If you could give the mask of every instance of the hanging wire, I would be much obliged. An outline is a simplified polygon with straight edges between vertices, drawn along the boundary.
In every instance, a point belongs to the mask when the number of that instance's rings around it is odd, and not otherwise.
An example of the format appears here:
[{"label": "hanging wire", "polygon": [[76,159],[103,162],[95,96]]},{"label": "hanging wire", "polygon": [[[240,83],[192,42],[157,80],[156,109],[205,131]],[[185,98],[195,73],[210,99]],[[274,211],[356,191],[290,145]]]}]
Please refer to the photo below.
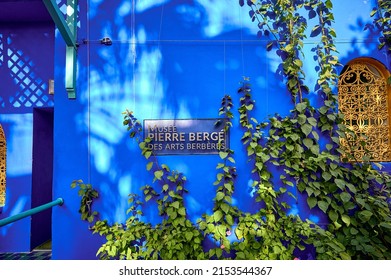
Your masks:
[{"label": "hanging wire", "polygon": [[244,56],[243,39],[243,21],[242,14],[242,10],[239,6],[240,12],[240,22],[241,26],[240,31],[241,38],[240,42],[241,46],[241,52],[242,68],[242,77],[245,77],[244,71],[245,67],[244,62]]},{"label": "hanging wire", "polygon": [[165,3],[163,3],[162,6],[160,19],[160,23],[158,37],[157,45],[158,55],[158,59],[156,60],[156,64],[154,82],[153,92],[152,103],[152,108],[150,113],[152,116],[154,111],[156,99],[156,92],[157,82],[159,67],[158,67],[160,63],[162,58],[161,51],[161,40],[162,26],[164,11],[164,7]]},{"label": "hanging wire", "polygon": [[223,61],[224,65],[223,70],[224,74],[223,72],[224,82],[224,95],[226,92],[226,44],[224,40],[224,51],[223,55],[224,53]]},{"label": "hanging wire", "polygon": [[[91,92],[90,71],[90,45],[88,44],[86,45],[87,51],[87,92],[88,96],[87,101],[87,126],[88,124],[87,133],[87,143],[88,153],[87,160],[88,164],[87,171],[88,182],[91,182],[91,164],[92,166],[91,157],[91,134],[90,130],[91,116],[90,102],[91,98]],[[90,1],[92,0],[88,0],[86,4],[87,6],[87,15],[86,32],[87,40],[91,39],[90,38]]]},{"label": "hanging wire", "polygon": [[131,48],[133,57],[132,64],[132,76],[133,74],[132,82],[132,86],[133,92],[132,90],[133,98],[133,106],[135,109],[136,103],[136,90],[135,73],[136,55],[135,28],[135,4],[136,6],[135,0],[132,0],[132,11],[131,18],[132,16],[131,25]]}]

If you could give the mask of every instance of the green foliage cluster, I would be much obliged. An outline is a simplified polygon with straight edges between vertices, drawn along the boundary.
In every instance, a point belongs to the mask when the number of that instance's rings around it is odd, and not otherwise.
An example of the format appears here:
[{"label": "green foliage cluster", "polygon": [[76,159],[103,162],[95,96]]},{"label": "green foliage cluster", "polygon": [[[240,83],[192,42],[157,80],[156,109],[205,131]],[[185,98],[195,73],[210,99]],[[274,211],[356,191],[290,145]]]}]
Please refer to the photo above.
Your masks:
[{"label": "green foliage cluster", "polygon": [[[152,140],[141,141],[141,126],[139,122],[130,112],[126,112],[124,122],[130,132],[130,136],[138,141],[142,153],[148,162],[145,168],[153,174],[153,182],[158,182],[160,187],[158,190],[149,185],[142,186],[144,200],[142,202],[137,194],[130,194],[128,201],[130,206],[127,211],[129,217],[124,224],[116,223],[110,226],[106,220],[100,220],[94,216],[88,216],[88,221],[93,222],[92,231],[106,237],[106,243],[98,250],[97,254],[102,259],[204,259],[202,244],[202,233],[187,217],[183,199],[184,195],[187,191],[185,187],[186,178],[183,174],[171,169],[165,164],[159,165],[151,150],[146,145]],[[142,204],[150,201],[156,202],[162,221],[156,225],[143,221]],[[80,181],[75,181],[72,186],[79,185],[81,189],[86,189],[91,187]],[[81,206],[84,210],[84,193],[79,193],[82,197]]]},{"label": "green foliage cluster", "polygon": [[373,17],[375,17],[374,22],[375,24],[382,33],[382,35],[379,40],[380,40],[379,45],[379,49],[382,49],[385,45],[390,52],[391,48],[391,1],[389,0],[377,0],[378,4],[377,7],[372,10],[371,15]]},{"label": "green foliage cluster", "polygon": [[92,186],[91,184],[84,184],[82,180],[76,180],[71,183],[71,188],[75,188],[77,187],[79,188],[78,193],[78,195],[82,197],[80,205],[79,212],[81,215],[81,219],[90,222],[90,223],[94,221],[98,214],[96,211],[92,211],[92,204],[94,200],[94,199],[98,198],[99,194]]},{"label": "green foliage cluster", "polygon": [[[189,220],[184,202],[186,178],[183,174],[159,163],[148,145],[151,139],[141,139],[141,123],[127,110],[124,115],[124,124],[128,129],[130,137],[136,140],[147,162],[146,167],[153,177],[151,184],[143,187],[143,196],[129,195],[128,219],[125,224],[116,223],[112,225],[100,220],[96,212],[91,212],[91,201],[98,195],[91,186],[77,180],[71,185],[80,187],[82,217],[92,223],[93,232],[105,236],[106,241],[97,253],[101,259],[293,259],[299,251],[311,246],[315,247],[317,259],[391,259],[391,218],[390,197],[391,177],[381,170],[381,165],[370,163],[367,158],[357,159],[352,152],[360,144],[350,140],[350,150],[341,149],[341,139],[353,139],[350,132],[343,124],[343,117],[338,113],[336,96],[332,90],[338,79],[336,68],[339,64],[334,43],[335,32],[331,27],[333,20],[331,0],[263,1],[246,1],[252,10],[251,18],[257,20],[261,35],[272,37],[267,49],[275,51],[281,59],[280,72],[286,79],[287,89],[291,94],[294,106],[288,116],[274,115],[265,122],[258,122],[255,116],[255,103],[248,78],[244,79],[239,89],[239,124],[243,132],[241,140],[246,151],[253,180],[255,199],[264,205],[255,213],[243,212],[231,203],[237,182],[235,155],[233,150],[220,150],[219,156],[221,160],[216,169],[214,205],[211,214],[205,214],[195,223]],[[312,106],[306,95],[310,90],[305,83],[303,42],[307,35],[319,39],[319,43],[312,49],[317,66],[318,80],[312,92],[318,95],[323,103],[319,106]],[[288,215],[289,207],[287,199],[298,199],[305,198],[309,208],[316,208],[328,218],[329,224],[321,227],[296,215]],[[233,97],[227,95],[223,97],[219,114],[227,120],[225,130],[235,125]],[[162,221],[155,225],[144,221],[141,206],[146,203],[156,203]],[[215,246],[207,250],[203,246],[207,240],[212,240]],[[308,20],[317,20],[312,30],[307,32]]]}]

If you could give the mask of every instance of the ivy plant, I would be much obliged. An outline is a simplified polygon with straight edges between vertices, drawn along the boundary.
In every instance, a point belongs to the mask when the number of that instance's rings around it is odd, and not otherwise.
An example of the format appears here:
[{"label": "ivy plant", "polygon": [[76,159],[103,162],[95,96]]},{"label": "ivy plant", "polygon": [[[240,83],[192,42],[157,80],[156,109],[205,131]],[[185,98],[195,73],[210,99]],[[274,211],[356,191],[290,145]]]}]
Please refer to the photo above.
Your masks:
[{"label": "ivy plant", "polygon": [[390,51],[391,49],[391,2],[388,0],[378,0],[377,3],[377,7],[374,8],[371,13],[371,17],[374,17],[374,25],[381,31],[381,35],[379,39],[379,49],[382,49],[385,45],[388,51]]},{"label": "ivy plant", "polygon": [[[307,196],[307,201],[310,208],[318,207],[329,217],[328,231],[340,243],[338,247],[331,245],[342,258],[389,258],[389,229],[390,209],[388,200],[390,196],[389,190],[390,182],[389,175],[378,170],[368,161],[368,157],[358,159],[354,157],[355,141],[350,141],[351,145],[349,150],[341,150],[340,139],[352,140],[348,137],[351,133],[343,124],[343,117],[337,110],[337,96],[333,93],[338,77],[336,68],[339,64],[334,43],[335,31],[331,26],[334,20],[331,10],[333,6],[330,0],[322,1],[312,0],[310,1],[281,1],[271,4],[266,1],[246,1],[252,10],[251,17],[259,23],[260,30],[266,35],[272,34],[273,41],[268,45],[277,49],[276,53],[281,57],[283,73],[287,80],[287,87],[296,103],[290,116],[284,117],[277,116],[270,119],[269,136],[267,144],[270,153],[276,160],[274,164],[284,167],[283,180],[290,178],[294,180],[299,191]],[[297,98],[299,89],[292,90],[292,85],[303,86],[298,77],[302,76],[303,59],[300,63],[291,62],[300,59],[302,40],[305,36],[305,27],[308,21],[295,12],[303,8],[308,11],[308,20],[318,19],[310,33],[310,37],[320,37],[319,44],[311,50],[315,53],[314,58],[317,62],[318,80],[313,92],[318,94],[323,102],[323,106],[314,108],[308,99]],[[379,1],[379,7],[383,15],[378,22],[384,34],[388,33],[385,25],[390,7],[389,1]],[[318,241],[314,244],[320,257],[326,252],[332,258],[338,257],[322,246],[323,241]],[[320,136],[327,144],[322,146],[319,144]],[[368,201],[376,200],[376,206]],[[297,28],[292,28],[292,23]]]}]

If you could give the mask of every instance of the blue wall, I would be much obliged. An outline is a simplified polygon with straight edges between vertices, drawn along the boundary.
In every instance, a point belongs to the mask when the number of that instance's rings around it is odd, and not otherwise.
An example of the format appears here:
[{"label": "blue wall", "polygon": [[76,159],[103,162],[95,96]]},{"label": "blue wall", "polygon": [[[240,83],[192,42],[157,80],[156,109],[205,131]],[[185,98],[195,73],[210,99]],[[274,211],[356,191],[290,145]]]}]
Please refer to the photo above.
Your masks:
[{"label": "blue wall", "polygon": [[[141,157],[136,143],[129,138],[122,124],[122,112],[126,109],[132,110],[140,120],[155,118],[217,118],[221,96],[231,94],[237,102],[236,90],[243,76],[250,77],[257,104],[257,119],[264,120],[273,113],[287,114],[292,106],[281,77],[275,74],[279,60],[274,54],[265,52],[265,42],[256,37],[257,27],[248,17],[248,7],[241,8],[236,0],[218,1],[153,1],[97,0],[80,2],[78,40],[81,44],[78,51],[78,79],[76,100],[68,100],[64,87],[65,65],[65,45],[58,33],[53,47],[54,33],[52,23],[0,24],[0,121],[5,131],[8,145],[7,164],[7,205],[0,210],[1,219],[31,208],[32,193],[33,109],[39,107],[54,107],[53,97],[47,94],[47,81],[55,75],[54,173],[53,196],[65,198],[65,206],[53,208],[53,258],[58,259],[93,259],[103,239],[91,235],[86,223],[81,221],[78,213],[79,199],[76,192],[69,187],[73,179],[82,179],[100,190],[101,196],[96,205],[102,216],[110,221],[124,221],[128,192],[138,192],[141,186],[150,182],[149,175],[145,170],[145,159]],[[334,1],[335,27],[338,36],[337,45],[342,63],[361,56],[369,56],[377,59],[389,67],[388,56],[377,48],[377,34],[369,29],[364,32],[364,26],[373,20],[368,16],[375,1]],[[215,168],[219,156],[163,156],[158,160],[186,174],[190,193],[185,199],[192,220],[211,210],[214,193]],[[244,211],[254,211],[258,208],[251,196],[249,185],[251,181],[241,149],[239,127],[234,127],[231,132],[231,147],[235,150],[239,176],[234,202]],[[31,226],[28,218],[0,229],[0,251],[29,251]],[[292,211],[321,223],[326,221],[315,211],[309,212],[303,199]],[[312,76],[312,58],[309,54],[305,60],[309,84],[314,84],[316,77]],[[113,46],[103,46],[99,40],[104,37],[111,37]],[[149,220],[157,219],[155,213],[151,211],[146,213]],[[308,53],[314,41],[308,40],[305,45]]]},{"label": "blue wall", "polygon": [[[127,195],[131,192],[140,193],[139,188],[150,182],[150,176],[145,170],[145,160],[141,157],[136,143],[128,137],[126,130],[122,125],[122,112],[129,108],[139,119],[192,118],[217,118],[221,98],[226,92],[238,100],[236,91],[243,76],[251,77],[254,96],[257,100],[257,118],[262,121],[276,112],[283,115],[288,113],[292,105],[281,78],[275,74],[279,61],[273,52],[267,54],[265,47],[267,42],[256,37],[257,27],[248,17],[248,7],[240,7],[237,0],[217,1],[151,1],[97,0],[80,2],[80,26],[77,39],[81,42],[78,52],[77,100],[67,100],[64,84],[65,58],[65,46],[61,36],[56,36],[55,66],[55,90],[54,197],[62,197],[66,200],[64,206],[53,209],[53,259],[93,259],[103,239],[90,234],[87,223],[81,221],[78,211],[80,202],[76,191],[70,188],[71,181],[81,179],[99,189],[100,198],[95,205],[105,219],[112,221],[124,221],[127,207]],[[373,4],[368,1],[334,1],[336,23],[335,28],[338,35],[337,45],[342,63],[359,56],[373,56],[388,66],[387,56],[377,50],[376,34],[363,30],[365,24],[370,22],[369,14]],[[188,179],[186,203],[190,217],[194,220],[212,209],[214,192],[215,168],[219,156],[168,156],[160,157],[159,161],[184,173]],[[235,126],[231,132],[231,148],[235,150],[239,176],[234,202],[243,211],[255,211],[257,206],[251,196],[249,185],[251,181],[240,142],[239,128]],[[316,211],[310,213],[303,200],[292,211],[319,222],[324,222]],[[316,77],[312,76],[312,57],[309,53],[306,63],[309,83],[314,85]],[[99,43],[103,37],[110,37],[113,43],[110,47]],[[152,211],[147,213],[148,220],[154,220],[157,216]],[[314,42],[309,39],[305,44],[309,51]]]},{"label": "blue wall", "polygon": [[[54,46],[54,25],[50,23],[25,23],[21,24],[9,23],[0,23],[0,120],[5,132],[7,143],[7,166],[6,205],[0,209],[0,220],[31,208],[32,181],[33,109],[39,107],[54,107],[53,97],[48,94],[48,80],[53,78]],[[30,251],[30,219],[25,219],[0,228],[0,252],[17,252]]]}]

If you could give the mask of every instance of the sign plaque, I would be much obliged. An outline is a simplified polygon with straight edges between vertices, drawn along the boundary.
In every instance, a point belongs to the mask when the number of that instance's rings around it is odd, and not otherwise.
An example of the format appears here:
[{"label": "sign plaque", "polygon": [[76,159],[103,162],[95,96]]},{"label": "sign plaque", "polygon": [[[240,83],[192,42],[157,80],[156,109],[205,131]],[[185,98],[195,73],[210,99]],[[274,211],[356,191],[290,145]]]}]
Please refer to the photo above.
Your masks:
[{"label": "sign plaque", "polygon": [[151,148],[155,155],[183,155],[206,154],[218,154],[220,150],[223,150],[229,148],[229,137],[228,132],[224,130],[226,119],[178,119],[152,120],[148,119],[144,121],[144,140],[148,137],[152,140],[148,143],[148,147]]}]

